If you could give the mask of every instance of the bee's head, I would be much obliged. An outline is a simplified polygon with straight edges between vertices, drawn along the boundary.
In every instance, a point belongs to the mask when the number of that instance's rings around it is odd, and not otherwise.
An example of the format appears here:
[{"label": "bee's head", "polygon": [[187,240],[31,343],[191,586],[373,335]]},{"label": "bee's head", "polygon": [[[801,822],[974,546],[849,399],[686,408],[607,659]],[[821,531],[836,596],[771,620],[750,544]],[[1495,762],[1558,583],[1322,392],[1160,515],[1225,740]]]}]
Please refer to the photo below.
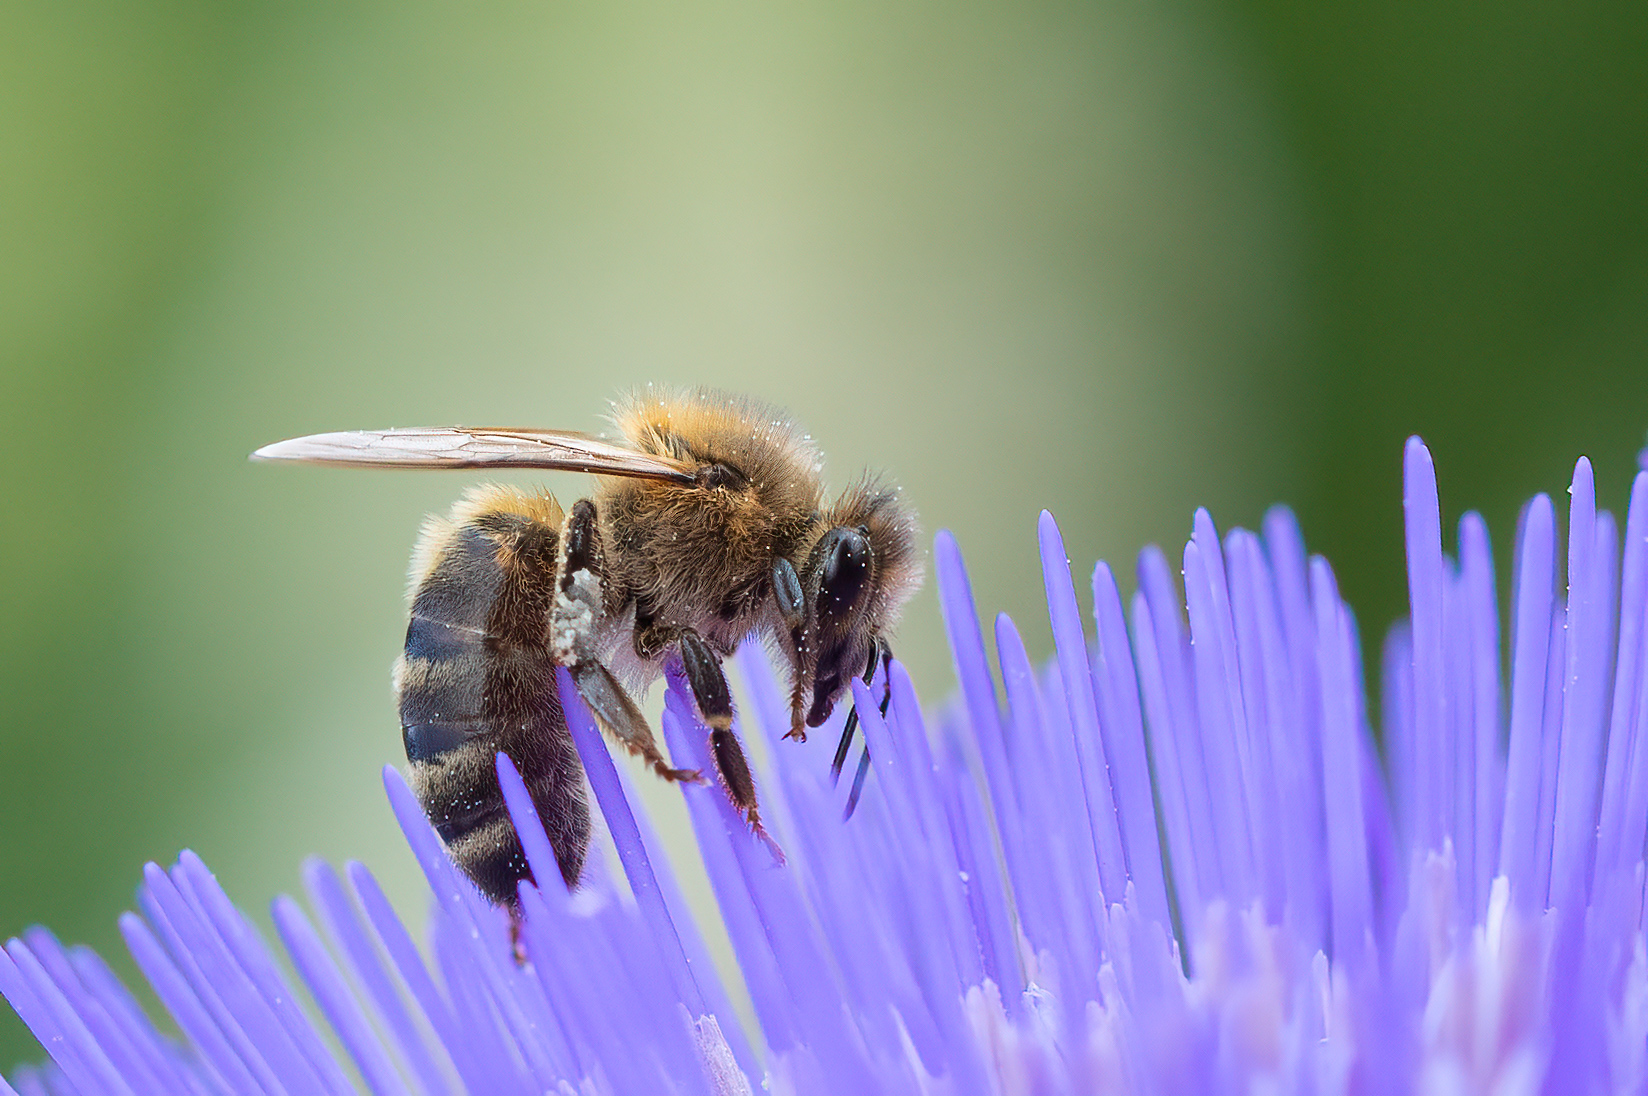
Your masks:
[{"label": "bee's head", "polygon": [[792,722],[816,728],[826,720],[854,677],[863,675],[883,633],[890,629],[920,582],[921,570],[916,548],[917,522],[897,490],[866,482],[846,492],[822,518],[822,532],[813,543],[798,573],[806,616],[795,642],[796,686],[792,701]]}]

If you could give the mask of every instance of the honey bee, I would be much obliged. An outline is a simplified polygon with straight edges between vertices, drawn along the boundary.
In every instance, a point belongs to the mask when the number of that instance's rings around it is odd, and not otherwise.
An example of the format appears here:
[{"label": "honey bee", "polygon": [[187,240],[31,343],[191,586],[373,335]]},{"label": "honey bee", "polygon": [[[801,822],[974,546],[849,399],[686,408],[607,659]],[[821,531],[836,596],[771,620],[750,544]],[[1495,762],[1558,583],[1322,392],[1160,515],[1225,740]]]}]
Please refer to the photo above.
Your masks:
[{"label": "honey bee", "polygon": [[[427,519],[414,551],[409,582],[410,618],[394,681],[412,787],[455,861],[494,904],[514,906],[519,881],[531,875],[498,785],[493,759],[500,750],[513,760],[536,804],[567,886],[576,886],[589,847],[591,824],[582,771],[555,688],[555,667],[563,667],[604,730],[666,780],[700,780],[699,773],[670,766],[632,696],[678,657],[706,726],[719,782],[756,835],[766,839],[751,771],[732,727],[733,703],[721,663],[750,635],[765,639],[791,677],[789,736],[802,740],[828,717],[856,675],[870,682],[891,658],[886,635],[921,580],[915,517],[898,490],[868,474],[829,504],[823,499],[821,454],[784,414],[755,401],[707,390],[675,391],[647,387],[615,404],[616,443],[582,433],[502,428],[407,429],[319,434],[265,446],[252,458],[353,466],[418,468],[537,468],[595,473],[595,491],[565,511],[549,493],[498,485],[473,487],[446,516]],[[849,716],[831,770],[839,778],[858,719]],[[863,784],[866,752],[849,797],[848,814]]]}]

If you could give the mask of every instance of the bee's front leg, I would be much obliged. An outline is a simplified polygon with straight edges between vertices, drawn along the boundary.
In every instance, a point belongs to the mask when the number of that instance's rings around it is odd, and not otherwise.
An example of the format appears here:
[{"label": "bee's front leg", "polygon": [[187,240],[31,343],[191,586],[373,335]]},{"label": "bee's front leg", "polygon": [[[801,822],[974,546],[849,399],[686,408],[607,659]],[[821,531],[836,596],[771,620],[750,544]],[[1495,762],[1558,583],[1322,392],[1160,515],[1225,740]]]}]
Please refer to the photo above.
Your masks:
[{"label": "bee's front leg", "polygon": [[730,690],[719,658],[696,631],[686,627],[679,632],[679,643],[686,675],[705,723],[709,726],[712,753],[721,782],[733,804],[745,817],[755,834],[767,844],[782,863],[783,853],[765,831],[760,818],[754,780],[739,740],[732,729],[733,707]]},{"label": "bee's front leg", "polygon": [[805,743],[807,737],[804,717],[806,698],[806,674],[802,668],[806,662],[805,652],[807,641],[807,608],[804,594],[794,564],[780,555],[774,562],[771,579],[774,598],[780,617],[787,629],[796,669],[792,683],[790,702],[791,712],[791,727],[784,737]]}]

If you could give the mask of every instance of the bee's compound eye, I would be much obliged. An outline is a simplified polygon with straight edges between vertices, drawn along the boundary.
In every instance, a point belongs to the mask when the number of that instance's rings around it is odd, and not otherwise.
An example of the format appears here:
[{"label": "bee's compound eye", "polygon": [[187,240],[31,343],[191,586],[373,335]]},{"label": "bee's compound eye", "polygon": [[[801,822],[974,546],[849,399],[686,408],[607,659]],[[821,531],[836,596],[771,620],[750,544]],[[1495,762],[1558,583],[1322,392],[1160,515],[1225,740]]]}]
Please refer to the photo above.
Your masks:
[{"label": "bee's compound eye", "polygon": [[824,551],[818,601],[818,613],[821,618],[836,618],[848,614],[857,602],[869,576],[872,555],[868,537],[857,528],[838,528],[828,533]]}]

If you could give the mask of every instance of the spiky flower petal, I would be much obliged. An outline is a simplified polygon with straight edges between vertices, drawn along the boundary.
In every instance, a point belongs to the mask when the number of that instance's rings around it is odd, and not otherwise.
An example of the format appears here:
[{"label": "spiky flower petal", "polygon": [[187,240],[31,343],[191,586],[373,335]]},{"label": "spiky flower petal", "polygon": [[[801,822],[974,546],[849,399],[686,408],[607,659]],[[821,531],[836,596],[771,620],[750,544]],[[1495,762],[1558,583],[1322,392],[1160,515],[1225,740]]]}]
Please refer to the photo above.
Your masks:
[{"label": "spiky flower petal", "polygon": [[[1589,462],[1576,467],[1563,550],[1551,499],[1539,495],[1523,512],[1504,628],[1485,525],[1468,513],[1447,556],[1430,453],[1415,439],[1404,454],[1410,613],[1384,643],[1379,748],[1368,724],[1356,625],[1325,560],[1308,558],[1291,514],[1272,510],[1260,531],[1219,533],[1204,510],[1182,555],[1182,593],[1162,552],[1146,549],[1130,600],[1102,562],[1092,575],[1093,626],[1084,622],[1056,523],[1044,514],[1038,532],[1056,659],[1039,668],[1005,616],[993,625],[997,681],[956,543],[941,533],[934,561],[961,689],[955,701],[925,713],[902,666],[892,666],[885,719],[877,689],[853,685],[874,771],[857,816],[841,821],[844,792],[828,782],[830,734],[798,749],[782,742],[788,710],[759,651],[742,651],[744,733],[766,737],[765,814],[791,854],[780,868],[718,789],[683,787],[698,846],[738,961],[739,987],[723,983],[655,840],[583,706],[562,681],[567,717],[624,873],[616,880],[595,869],[578,892],[522,886],[521,963],[505,920],[456,871],[399,775],[385,771],[390,802],[435,894],[427,949],[417,947],[364,867],[308,864],[304,876],[320,929],[287,897],[272,912],[284,948],[344,1056],[338,1057],[263,942],[192,853],[165,872],[152,864],[122,933],[184,1039],[162,1037],[97,957],[32,929],[0,957],[0,989],[45,1045],[53,1064],[20,1072],[0,1094],[370,1092],[599,1094],[1253,1092],[1640,1092],[1648,1081],[1648,955],[1642,927],[1648,779],[1648,454],[1623,534],[1596,502]],[[662,728],[678,762],[708,769],[707,736],[681,680],[670,677]],[[500,756],[500,784],[538,878],[558,880],[552,851],[515,770]],[[747,993],[753,1024],[732,1007]]]}]

